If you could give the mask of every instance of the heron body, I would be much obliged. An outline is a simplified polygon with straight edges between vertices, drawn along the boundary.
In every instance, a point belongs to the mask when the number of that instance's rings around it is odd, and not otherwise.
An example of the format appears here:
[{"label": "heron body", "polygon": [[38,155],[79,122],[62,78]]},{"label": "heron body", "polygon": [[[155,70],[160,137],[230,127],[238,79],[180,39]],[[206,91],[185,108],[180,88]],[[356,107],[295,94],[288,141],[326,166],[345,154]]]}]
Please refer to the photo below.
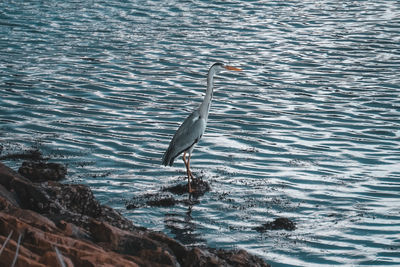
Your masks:
[{"label": "heron body", "polygon": [[[218,72],[225,69],[239,71],[241,69],[225,65],[221,63],[215,63],[209,69],[207,77],[207,90],[204,99],[198,108],[189,115],[180,126],[175,133],[170,143],[168,148],[164,154],[162,160],[162,164],[165,166],[172,166],[176,158],[183,153],[183,159],[186,168],[188,179],[188,187],[190,194],[192,191],[190,183],[190,178],[194,178],[190,170],[190,162],[191,154],[195,145],[199,142],[205,131],[209,113],[213,92],[213,83],[214,75]],[[186,159],[186,154],[188,154],[188,159]]]}]

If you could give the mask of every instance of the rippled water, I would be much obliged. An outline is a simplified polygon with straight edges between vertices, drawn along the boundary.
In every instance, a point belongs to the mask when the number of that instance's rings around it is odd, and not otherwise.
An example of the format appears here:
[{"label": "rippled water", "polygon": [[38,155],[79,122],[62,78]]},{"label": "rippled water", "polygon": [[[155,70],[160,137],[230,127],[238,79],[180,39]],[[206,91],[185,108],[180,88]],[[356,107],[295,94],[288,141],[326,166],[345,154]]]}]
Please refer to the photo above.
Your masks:
[{"label": "rippled water", "polygon": [[[205,244],[220,248],[244,248],[272,263],[304,266],[346,264],[384,265],[400,263],[400,5],[398,1],[193,1],[70,1],[1,1],[0,6],[0,133],[2,155],[33,147],[40,147],[44,154],[68,164],[68,182],[83,182],[89,184],[101,202],[118,209],[137,224],[165,232],[187,244]],[[191,158],[194,173],[211,183],[212,190],[191,207],[183,205],[166,208],[125,209],[125,202],[134,196],[157,191],[160,187],[185,182],[183,162],[178,159],[173,169],[160,166],[161,157],[178,125],[200,103],[205,90],[207,68],[217,60],[244,68],[242,73],[222,73],[218,76],[207,131]],[[294,232],[278,231],[259,233],[251,228],[281,216],[291,218],[298,225]],[[7,160],[7,164],[17,168],[21,162]]]}]

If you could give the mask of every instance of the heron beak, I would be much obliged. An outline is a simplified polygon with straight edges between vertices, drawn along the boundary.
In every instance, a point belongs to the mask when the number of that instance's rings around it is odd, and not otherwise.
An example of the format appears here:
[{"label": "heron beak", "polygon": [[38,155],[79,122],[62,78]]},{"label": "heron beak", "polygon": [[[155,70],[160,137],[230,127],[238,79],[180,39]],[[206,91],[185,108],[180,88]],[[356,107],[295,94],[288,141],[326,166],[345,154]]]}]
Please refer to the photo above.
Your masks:
[{"label": "heron beak", "polygon": [[237,71],[242,71],[242,69],[240,68],[235,67],[226,65],[223,67],[228,70]]}]

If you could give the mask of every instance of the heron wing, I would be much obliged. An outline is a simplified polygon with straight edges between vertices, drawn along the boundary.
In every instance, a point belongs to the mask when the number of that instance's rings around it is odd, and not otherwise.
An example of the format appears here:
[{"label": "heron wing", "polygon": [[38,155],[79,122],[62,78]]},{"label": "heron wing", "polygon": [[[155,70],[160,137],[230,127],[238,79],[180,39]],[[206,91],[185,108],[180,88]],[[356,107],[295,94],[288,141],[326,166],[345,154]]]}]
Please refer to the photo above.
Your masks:
[{"label": "heron wing", "polygon": [[164,154],[162,163],[166,166],[167,165],[172,165],[175,158],[199,141],[203,134],[205,129],[206,124],[205,119],[201,117],[199,111],[195,110],[190,116],[188,116],[185,120],[180,127],[179,127],[171,141],[167,150]]}]

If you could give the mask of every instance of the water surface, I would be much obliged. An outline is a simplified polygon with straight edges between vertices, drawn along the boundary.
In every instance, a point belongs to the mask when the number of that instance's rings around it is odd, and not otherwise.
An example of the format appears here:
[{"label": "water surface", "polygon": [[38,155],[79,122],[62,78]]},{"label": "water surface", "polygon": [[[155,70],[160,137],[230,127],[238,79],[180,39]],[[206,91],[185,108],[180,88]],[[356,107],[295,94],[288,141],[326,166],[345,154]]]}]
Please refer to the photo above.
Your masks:
[{"label": "water surface", "polygon": [[[1,1],[0,6],[0,133],[2,155],[36,147],[59,162],[67,163],[69,173],[67,182],[88,183],[102,203],[118,209],[136,224],[164,232],[189,245],[205,244],[220,248],[243,248],[262,257],[274,265],[285,264],[297,266],[342,265],[394,265],[400,262],[400,8],[398,1],[192,1]],[[164,187],[185,181],[184,163],[179,159],[171,169],[160,165],[161,158],[175,130],[187,115],[200,103],[205,91],[207,68],[218,60],[245,69],[240,73],[221,73],[216,79],[214,97],[206,133],[192,156],[194,174],[210,182],[212,189],[194,206],[181,205],[165,208],[125,209],[125,202],[135,196],[159,190]],[[295,231],[257,232],[252,228],[281,216],[291,218],[298,225]],[[22,162],[6,160],[16,170]]]}]

